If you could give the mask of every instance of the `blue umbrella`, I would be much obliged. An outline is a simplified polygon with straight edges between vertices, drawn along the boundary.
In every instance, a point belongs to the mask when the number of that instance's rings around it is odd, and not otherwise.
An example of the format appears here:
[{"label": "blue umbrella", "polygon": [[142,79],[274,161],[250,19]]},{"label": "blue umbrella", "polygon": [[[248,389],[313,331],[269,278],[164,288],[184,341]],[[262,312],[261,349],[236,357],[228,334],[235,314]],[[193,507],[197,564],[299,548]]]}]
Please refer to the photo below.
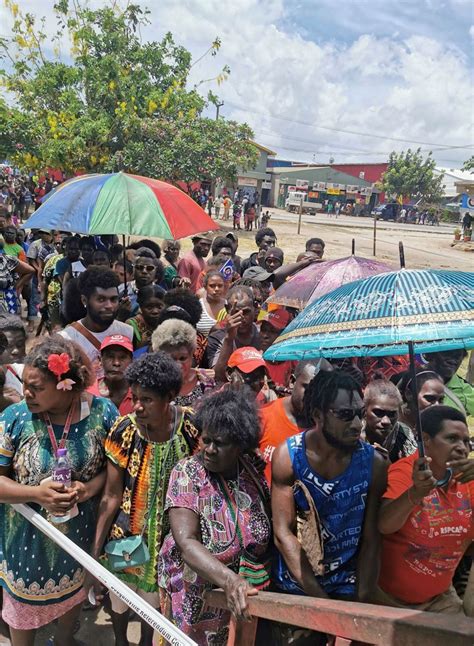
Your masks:
[{"label": "blue umbrella", "polygon": [[[330,358],[395,355],[409,353],[413,399],[416,409],[418,403],[415,374],[415,352],[431,352],[474,347],[474,273],[468,272],[433,270],[408,270],[404,268],[403,251],[401,247],[402,267],[400,271],[376,275],[344,285],[314,301],[297,316],[263,355],[266,360],[277,361],[323,357]],[[416,410],[417,441],[420,456],[424,456],[424,452],[419,411]],[[448,469],[446,478],[451,477]]]},{"label": "blue umbrella", "polygon": [[474,273],[470,272],[435,270],[402,270],[377,275],[341,286],[309,304],[290,324],[266,352],[263,358],[273,361],[318,358],[316,357],[335,358],[408,354],[409,342],[413,342],[415,352],[430,352],[463,348],[467,349],[474,348]]}]

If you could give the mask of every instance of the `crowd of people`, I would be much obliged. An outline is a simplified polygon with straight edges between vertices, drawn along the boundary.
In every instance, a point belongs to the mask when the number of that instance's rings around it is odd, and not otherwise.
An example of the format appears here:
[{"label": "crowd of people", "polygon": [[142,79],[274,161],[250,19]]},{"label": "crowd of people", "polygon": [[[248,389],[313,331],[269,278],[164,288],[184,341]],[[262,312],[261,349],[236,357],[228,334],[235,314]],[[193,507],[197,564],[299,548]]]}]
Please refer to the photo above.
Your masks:
[{"label": "crowd of people", "polygon": [[14,175],[9,168],[7,169],[2,168],[0,172],[0,205],[8,209],[11,214],[14,225],[20,225],[27,218],[31,209],[36,210],[41,205],[43,197],[58,185],[59,181],[50,177],[48,175],[40,177],[36,175],[27,176],[23,175]]},{"label": "crowd of people", "polygon": [[[0,222],[3,245],[1,254],[0,369],[0,581],[3,587],[2,615],[14,646],[33,646],[37,629],[51,625],[55,646],[71,646],[91,587],[110,615],[117,646],[126,646],[130,612],[123,600],[109,593],[68,554],[12,509],[11,503],[27,503],[52,522],[69,513],[71,518],[57,527],[202,646],[226,644],[230,617],[249,618],[249,598],[263,590],[463,615],[472,612],[473,589],[464,593],[474,532],[474,460],[470,459],[469,416],[474,416],[474,387],[458,373],[467,353],[460,349],[420,356],[415,380],[427,457],[419,458],[415,433],[416,417],[407,357],[271,362],[261,356],[298,312],[264,303],[272,291],[304,267],[324,261],[325,243],[321,238],[308,239],[295,262],[287,262],[273,229],[261,227],[255,233],[256,250],[245,259],[238,255],[238,238],[234,231],[214,237],[204,234],[192,238],[192,250],[182,254],[179,242],[141,240],[123,248],[113,236],[84,237],[56,231],[20,231],[7,210]],[[260,621],[260,644],[327,644],[326,635],[309,635],[284,623]],[[70,487],[50,478],[58,448],[65,448],[73,471]],[[228,610],[208,607],[204,593],[215,587],[224,588]],[[140,645],[151,646],[154,638],[151,626],[142,622]]]}]

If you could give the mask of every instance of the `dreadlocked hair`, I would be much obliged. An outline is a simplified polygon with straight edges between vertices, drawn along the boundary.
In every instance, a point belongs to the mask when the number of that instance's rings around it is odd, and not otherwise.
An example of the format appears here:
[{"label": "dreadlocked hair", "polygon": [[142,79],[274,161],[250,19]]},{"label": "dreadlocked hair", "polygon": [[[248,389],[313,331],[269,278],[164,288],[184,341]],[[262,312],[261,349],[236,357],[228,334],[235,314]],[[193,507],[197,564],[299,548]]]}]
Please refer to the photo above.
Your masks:
[{"label": "dreadlocked hair", "polygon": [[311,381],[306,388],[303,401],[304,416],[308,427],[312,425],[313,414],[314,410],[318,410],[324,413],[327,413],[337,396],[339,390],[346,390],[350,392],[356,391],[362,398],[363,396],[360,384],[349,374],[343,371],[337,369],[333,371],[320,371]]}]

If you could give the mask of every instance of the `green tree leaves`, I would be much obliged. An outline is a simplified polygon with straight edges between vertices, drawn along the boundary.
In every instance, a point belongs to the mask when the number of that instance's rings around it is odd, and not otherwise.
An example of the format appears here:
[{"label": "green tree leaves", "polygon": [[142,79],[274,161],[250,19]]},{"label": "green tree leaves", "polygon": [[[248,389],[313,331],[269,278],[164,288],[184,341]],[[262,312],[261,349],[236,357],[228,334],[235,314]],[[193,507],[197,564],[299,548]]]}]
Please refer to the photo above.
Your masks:
[{"label": "green tree leaves", "polygon": [[408,197],[414,199],[420,199],[427,203],[439,203],[443,196],[443,176],[434,172],[436,163],[430,153],[424,160],[419,148],[415,151],[409,150],[398,153],[394,152],[390,153],[388,168],[382,178],[382,188],[391,198]]},{"label": "green tree leaves", "polygon": [[[10,39],[0,39],[0,55],[5,62],[0,77],[12,105],[0,103],[0,153],[26,169],[53,166],[67,171],[106,172],[121,169],[177,182],[219,178],[232,180],[239,167],[248,168],[254,164],[258,153],[249,140],[254,135],[248,126],[220,119],[218,123],[202,116],[207,105],[218,100],[212,92],[207,100],[198,92],[199,83],[193,88],[188,88],[188,78],[193,62],[189,51],[175,43],[172,33],[167,33],[160,42],[141,42],[140,29],[148,20],[149,11],[133,3],[120,8],[116,2],[95,11],[79,1],[58,0],[53,8],[58,30],[50,43],[44,29],[44,19],[38,22],[31,14],[22,14],[19,4],[5,0],[14,21]],[[222,44],[218,37],[197,62],[207,55],[216,56]],[[223,82],[231,71],[225,65],[217,77],[205,81]],[[52,57],[44,54],[52,49],[56,52]],[[70,51],[63,51],[66,41]]]}]

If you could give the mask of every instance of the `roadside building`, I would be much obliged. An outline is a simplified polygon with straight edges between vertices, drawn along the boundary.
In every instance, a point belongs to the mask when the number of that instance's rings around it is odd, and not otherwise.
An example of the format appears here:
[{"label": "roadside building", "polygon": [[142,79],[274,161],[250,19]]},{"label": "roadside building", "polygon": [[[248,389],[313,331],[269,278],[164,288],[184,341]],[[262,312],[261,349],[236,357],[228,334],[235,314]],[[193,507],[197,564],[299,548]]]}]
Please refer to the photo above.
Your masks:
[{"label": "roadside building", "polygon": [[270,205],[284,209],[289,194],[302,191],[305,195],[305,204],[314,205],[314,211],[327,210],[328,204],[334,205],[338,203],[343,207],[349,206],[352,212],[359,215],[362,210],[370,212],[377,202],[379,192],[371,182],[340,171],[331,166],[323,166],[310,165],[306,166],[275,166],[271,167],[272,175],[272,190],[270,198]]}]

